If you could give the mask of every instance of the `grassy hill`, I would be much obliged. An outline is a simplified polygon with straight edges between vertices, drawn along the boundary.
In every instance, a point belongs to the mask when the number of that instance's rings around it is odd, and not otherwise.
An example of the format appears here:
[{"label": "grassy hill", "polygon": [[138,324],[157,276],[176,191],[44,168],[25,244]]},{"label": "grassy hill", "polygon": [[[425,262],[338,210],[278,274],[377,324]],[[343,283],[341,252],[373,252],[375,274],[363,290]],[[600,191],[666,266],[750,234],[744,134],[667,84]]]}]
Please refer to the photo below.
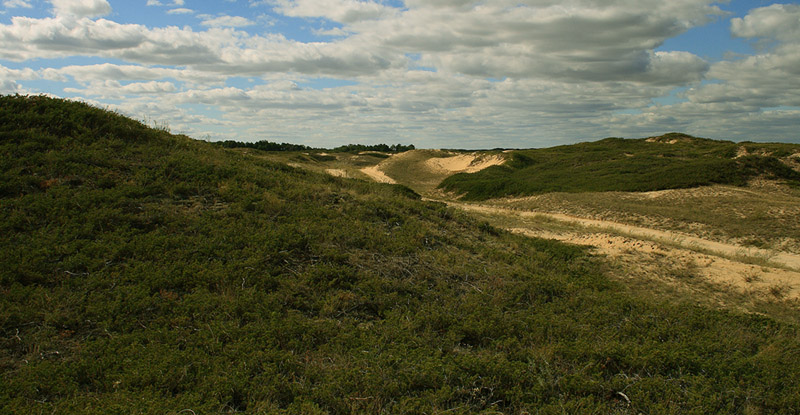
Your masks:
[{"label": "grassy hill", "polygon": [[688,188],[712,184],[745,185],[752,177],[763,176],[786,181],[800,186],[800,174],[781,160],[800,154],[800,145],[788,144],[743,144],[705,139],[673,133],[648,139],[631,139],[609,138],[594,142],[540,149],[514,151],[510,156],[510,161],[503,165],[491,167],[476,173],[454,175],[444,180],[438,187],[462,195],[465,200],[480,200],[508,196],[521,196],[553,192],[642,191]]},{"label": "grassy hill", "polygon": [[296,169],[259,157],[147,128],[139,122],[79,103],[40,97],[0,96],[0,337],[0,413],[313,413],[524,413],[792,413],[800,406],[800,333],[796,325],[757,315],[747,315],[634,295],[605,274],[606,267],[579,248],[512,235],[473,221],[439,203],[425,202],[405,187],[332,177]]}]

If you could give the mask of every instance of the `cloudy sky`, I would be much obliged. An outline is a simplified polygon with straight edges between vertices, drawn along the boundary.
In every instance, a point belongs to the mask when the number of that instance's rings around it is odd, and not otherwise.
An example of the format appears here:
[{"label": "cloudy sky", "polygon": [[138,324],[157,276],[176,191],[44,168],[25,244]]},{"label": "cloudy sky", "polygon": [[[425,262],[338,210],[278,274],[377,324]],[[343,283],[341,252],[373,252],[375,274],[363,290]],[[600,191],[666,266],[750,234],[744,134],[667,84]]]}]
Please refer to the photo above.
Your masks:
[{"label": "cloudy sky", "polygon": [[428,148],[540,147],[616,136],[641,137],[676,131],[717,139],[800,142],[800,6],[799,2],[678,0],[71,0],[0,0],[0,93],[45,94],[82,100],[201,139],[271,140],[329,147],[347,143],[409,143]]}]

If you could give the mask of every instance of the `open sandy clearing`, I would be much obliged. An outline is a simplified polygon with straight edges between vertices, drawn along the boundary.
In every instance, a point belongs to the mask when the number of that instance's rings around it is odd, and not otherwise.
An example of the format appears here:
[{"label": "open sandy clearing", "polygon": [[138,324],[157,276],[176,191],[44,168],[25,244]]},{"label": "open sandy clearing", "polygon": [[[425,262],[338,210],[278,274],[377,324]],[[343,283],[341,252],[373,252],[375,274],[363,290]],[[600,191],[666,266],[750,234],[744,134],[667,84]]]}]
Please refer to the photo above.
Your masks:
[{"label": "open sandy clearing", "polygon": [[526,235],[558,240],[569,243],[593,246],[601,253],[625,263],[627,269],[637,272],[663,273],[665,269],[676,275],[690,275],[703,277],[714,283],[732,287],[743,292],[758,292],[782,298],[800,299],[800,255],[715,242],[675,232],[670,232],[638,227],[607,221],[587,219],[561,214],[524,211],[458,203],[450,203],[455,207],[483,214],[534,218],[538,217],[578,225],[586,231],[553,231],[514,226],[510,231]]},{"label": "open sandy clearing", "polygon": [[379,165],[377,165],[361,169],[360,171],[368,176],[376,182],[385,183],[395,184],[396,182],[395,180],[388,176],[382,171],[379,169]]},{"label": "open sandy clearing", "polygon": [[326,169],[325,172],[330,175],[337,177],[348,177],[346,170],[342,169]]},{"label": "open sandy clearing", "polygon": [[684,249],[666,246],[659,243],[604,233],[561,233],[533,230],[525,228],[511,228],[510,231],[528,236],[546,238],[579,245],[590,245],[600,253],[618,261],[625,267],[628,277],[655,275],[667,276],[676,279],[688,279],[700,277],[719,285],[733,288],[739,291],[788,299],[800,299],[800,272],[773,267],[748,264],[725,258]]},{"label": "open sandy clearing", "polygon": [[441,181],[450,175],[463,172],[475,172],[491,166],[501,164],[506,160],[502,154],[488,154],[480,152],[466,153],[426,149],[424,150],[412,150],[394,154],[374,166],[361,169],[363,174],[378,182],[391,183],[399,183],[407,186],[422,195],[427,196],[436,193],[436,188]]},{"label": "open sandy clearing", "polygon": [[439,171],[449,173],[458,173],[462,172],[469,173],[473,173],[484,169],[488,167],[501,164],[505,161],[503,157],[498,155],[482,155],[473,153],[471,154],[461,154],[450,157],[438,158],[432,158],[423,163],[426,167],[434,171]]},{"label": "open sandy clearing", "polygon": [[551,213],[524,211],[485,206],[451,203],[453,205],[465,210],[486,213],[535,217],[542,216],[560,221],[578,224],[585,227],[641,239],[729,258],[753,261],[770,264],[795,271],[800,271],[800,255],[752,247],[747,247],[708,240],[677,232],[664,231],[628,225],[615,222],[583,218],[557,213]]}]

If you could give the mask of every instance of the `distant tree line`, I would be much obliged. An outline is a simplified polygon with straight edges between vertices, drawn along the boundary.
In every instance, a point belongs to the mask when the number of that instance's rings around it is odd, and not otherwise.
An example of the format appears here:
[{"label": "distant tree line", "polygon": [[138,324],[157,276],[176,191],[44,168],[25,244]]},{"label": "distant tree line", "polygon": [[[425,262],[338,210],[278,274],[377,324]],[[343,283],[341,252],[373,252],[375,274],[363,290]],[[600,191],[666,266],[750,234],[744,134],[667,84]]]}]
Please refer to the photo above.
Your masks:
[{"label": "distant tree line", "polygon": [[268,151],[300,151],[315,150],[315,149],[301,144],[281,143],[276,143],[264,140],[255,142],[240,142],[231,140],[227,140],[216,143],[226,148],[250,148]]},{"label": "distant tree line", "polygon": [[230,140],[215,142],[225,148],[250,148],[268,151],[319,151],[342,152],[348,152],[352,153],[366,151],[389,152],[402,152],[415,149],[415,145],[392,144],[394,145],[382,144],[367,145],[363,144],[348,144],[331,149],[315,148],[300,144],[282,143],[277,143],[264,140],[253,142],[242,142]]}]

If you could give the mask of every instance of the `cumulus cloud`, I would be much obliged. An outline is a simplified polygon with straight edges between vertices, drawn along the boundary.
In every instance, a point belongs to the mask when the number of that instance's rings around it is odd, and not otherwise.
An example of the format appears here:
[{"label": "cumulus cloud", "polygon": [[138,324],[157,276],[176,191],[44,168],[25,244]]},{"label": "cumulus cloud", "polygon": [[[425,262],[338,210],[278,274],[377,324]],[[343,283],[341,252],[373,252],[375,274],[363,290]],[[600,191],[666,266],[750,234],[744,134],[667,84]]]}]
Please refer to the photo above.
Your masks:
[{"label": "cumulus cloud", "polygon": [[112,10],[110,4],[105,0],[49,0],[53,7],[53,13],[57,16],[93,17],[105,15],[109,14]]},{"label": "cumulus cloud", "polygon": [[87,96],[108,99],[119,99],[131,95],[137,96],[144,95],[152,95],[176,92],[177,88],[172,82],[159,82],[155,81],[145,82],[136,82],[123,85],[119,82],[112,80],[96,81],[91,83],[85,88],[65,88],[64,91],[68,93],[78,93]]},{"label": "cumulus cloud", "polygon": [[203,20],[202,25],[208,27],[245,27],[254,25],[256,23],[249,19],[239,16],[218,16],[216,17],[205,15],[200,16]]},{"label": "cumulus cloud", "polygon": [[743,18],[732,19],[731,32],[737,36],[757,39],[769,39],[772,43],[772,48],[755,55],[734,60],[715,63],[709,70],[708,77],[718,81],[689,90],[686,96],[690,104],[712,109],[719,108],[730,113],[738,112],[753,113],[759,112],[766,108],[800,106],[800,5],[773,5],[767,7],[755,9]]},{"label": "cumulus cloud", "polygon": [[[64,91],[94,99],[123,99],[122,109],[136,117],[149,110],[191,134],[236,132],[238,138],[264,138],[326,146],[356,139],[423,143],[433,146],[502,146],[526,136],[526,145],[544,145],[557,140],[597,138],[603,136],[640,136],[678,130],[705,136],[710,131],[756,131],[755,125],[774,123],[775,131],[786,131],[799,114],[788,107],[800,106],[800,39],[797,34],[800,6],[778,5],[756,9],[743,18],[731,20],[731,32],[736,36],[764,42],[756,55],[712,63],[685,51],[658,51],[663,42],[722,15],[713,0],[406,0],[402,9],[378,0],[285,0],[249,1],[290,17],[309,18],[310,30],[327,41],[301,42],[276,34],[252,35],[238,28],[253,26],[261,18],[201,14],[199,29],[122,24],[98,17],[111,12],[105,0],[70,1],[53,0],[53,18],[13,17],[9,24],[0,24],[0,58],[22,62],[30,59],[87,56],[117,59],[120,64],[72,65],[23,73],[0,70],[0,89],[19,90],[24,79],[49,79],[72,84]],[[166,13],[194,13],[179,0],[148,0],[148,6],[176,7]],[[224,114],[217,119],[182,109],[200,102]],[[680,86],[679,102],[671,105],[654,104],[652,100],[673,93]],[[316,81],[347,85],[322,89],[303,86]],[[242,77],[257,77],[251,87],[241,86]],[[235,88],[225,81],[238,76]]]},{"label": "cumulus cloud", "polygon": [[[40,19],[14,16],[10,25],[0,25],[0,58],[18,61],[40,58],[75,56],[93,56],[117,58],[136,63],[187,66],[213,72],[233,74],[254,74],[274,72],[294,72],[314,74],[354,75],[372,73],[405,62],[404,57],[390,51],[383,51],[376,45],[353,41],[330,43],[305,43],[288,40],[278,34],[266,37],[253,36],[227,28],[211,28],[203,32],[196,32],[189,28],[168,27],[151,29],[139,24],[121,24],[103,19],[74,18],[66,19],[60,17]],[[245,24],[238,19],[222,19],[219,23]]]},{"label": "cumulus cloud", "polygon": [[168,14],[192,14],[195,12],[191,9],[185,8],[174,8],[176,9],[171,9],[166,12]]},{"label": "cumulus cloud", "polygon": [[795,41],[800,39],[800,5],[784,4],[775,4],[770,6],[752,10],[748,15],[743,18],[734,18],[731,22],[731,31],[734,36],[746,38],[770,38],[785,41]]},{"label": "cumulus cloud", "polygon": [[170,2],[164,3],[163,3],[159,0],[147,0],[146,6],[182,6],[185,4],[184,0],[174,0]]},{"label": "cumulus cloud", "polygon": [[[664,40],[682,33],[689,28],[706,22],[721,11],[703,1],[679,2],[682,7],[659,1],[558,1],[510,1],[498,0],[481,2],[467,1],[408,2],[409,10],[378,22],[365,22],[352,25],[351,29],[365,36],[377,37],[385,45],[421,54],[423,64],[451,72],[486,77],[562,77],[566,79],[598,81],[636,78],[661,82],[683,82],[687,79],[700,79],[705,68],[699,59],[684,55],[660,56],[652,53]],[[682,71],[693,72],[677,79],[661,68],[668,63],[674,69],[680,60],[688,64]],[[653,79],[659,75],[666,75],[660,79]]]},{"label": "cumulus cloud", "polygon": [[3,5],[7,8],[31,8],[33,7],[28,0],[4,0]]},{"label": "cumulus cloud", "polygon": [[86,84],[99,79],[121,81],[152,81],[170,79],[189,84],[191,86],[201,86],[211,87],[224,84],[226,76],[188,69],[165,68],[161,67],[156,68],[136,65],[120,65],[105,63],[92,65],[71,65],[56,69],[52,68],[47,68],[37,72],[45,79],[65,81],[70,78],[80,83]]},{"label": "cumulus cloud", "polygon": [[356,0],[273,0],[275,10],[287,16],[298,17],[323,17],[337,22],[348,23],[352,23],[364,20],[368,20],[377,19],[395,14],[395,9],[372,1]]},{"label": "cumulus cloud", "polygon": [[[699,58],[687,53],[656,53],[652,51],[664,40],[704,21],[718,11],[702,1],[685,1],[684,9],[654,1],[610,1],[601,6],[589,1],[556,2],[532,1],[528,4],[501,0],[478,2],[455,1],[427,3],[402,11],[374,2],[351,0],[327,0],[322,8],[318,0],[277,0],[276,9],[293,16],[319,15],[347,23],[345,27],[326,34],[342,37],[327,43],[307,43],[288,41],[277,36],[268,37],[252,36],[227,29],[254,25],[252,20],[238,16],[204,16],[203,25],[212,29],[204,32],[172,27],[149,29],[141,25],[121,24],[102,19],[38,19],[14,17],[11,25],[0,26],[0,37],[8,47],[0,47],[0,57],[17,61],[39,57],[82,55],[114,57],[150,64],[195,65],[211,71],[278,72],[288,71],[309,74],[354,75],[375,74],[406,62],[408,53],[420,54],[420,63],[445,72],[481,77],[549,78],[556,77],[571,81],[630,81],[682,84],[700,79],[708,66]],[[71,0],[52,0],[59,12],[86,16],[109,11],[106,0],[91,0],[81,3]],[[452,7],[460,8],[460,13],[453,13]]]},{"label": "cumulus cloud", "polygon": [[36,72],[30,69],[17,70],[8,68],[4,66],[0,65],[0,94],[7,94],[24,93],[24,89],[18,82],[22,80],[28,80],[39,79],[40,77]]}]

